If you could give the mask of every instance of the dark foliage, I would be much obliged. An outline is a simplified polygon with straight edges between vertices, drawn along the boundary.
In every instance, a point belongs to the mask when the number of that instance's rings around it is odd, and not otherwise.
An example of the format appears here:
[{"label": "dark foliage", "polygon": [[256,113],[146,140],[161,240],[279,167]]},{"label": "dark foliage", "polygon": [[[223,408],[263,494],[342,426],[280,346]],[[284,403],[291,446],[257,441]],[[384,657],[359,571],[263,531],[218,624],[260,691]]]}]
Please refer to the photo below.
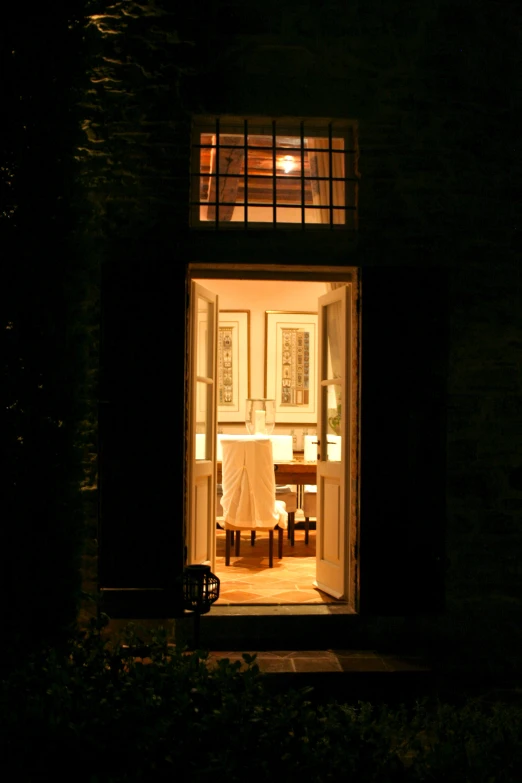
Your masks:
[{"label": "dark foliage", "polygon": [[81,637],[73,638],[62,654],[50,649],[32,658],[25,667],[14,672],[3,684],[1,694],[3,758],[17,778],[30,782],[73,776],[80,782],[141,780],[234,781],[281,779],[288,781],[355,779],[369,781],[450,781],[472,783],[516,783],[522,768],[522,713],[519,707],[470,703],[458,708],[439,703],[418,704],[413,708],[373,708],[369,703],[313,705],[306,690],[291,690],[277,696],[267,688],[253,657],[244,654],[245,666],[224,659],[212,666],[204,652],[185,653],[168,646],[161,628],[154,633],[147,660],[134,657],[141,642],[133,626],[128,627],[120,643],[109,645],[103,638],[104,616]]},{"label": "dark foliage", "polygon": [[94,480],[95,423],[93,395],[96,361],[97,260],[81,238],[80,214],[87,212],[78,192],[75,158],[79,141],[78,92],[86,88],[83,67],[82,2],[68,3],[67,12],[57,7],[32,16],[12,8],[2,29],[3,107],[8,121],[3,128],[0,164],[2,177],[0,235],[4,258],[1,311],[2,395],[2,470],[0,474],[5,560],[9,589],[4,595],[3,627],[12,655],[46,638],[58,638],[75,620],[80,591],[79,564],[82,550],[84,517],[81,488]]}]

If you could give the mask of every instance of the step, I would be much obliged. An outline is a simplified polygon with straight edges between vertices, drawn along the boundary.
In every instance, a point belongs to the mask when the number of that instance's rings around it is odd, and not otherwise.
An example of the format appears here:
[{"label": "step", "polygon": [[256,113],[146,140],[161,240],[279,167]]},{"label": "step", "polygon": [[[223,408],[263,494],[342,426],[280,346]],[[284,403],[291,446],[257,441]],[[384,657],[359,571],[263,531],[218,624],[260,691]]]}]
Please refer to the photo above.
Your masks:
[{"label": "step", "polygon": [[264,650],[291,650],[308,649],[316,644],[319,639],[322,649],[345,648],[354,646],[354,641],[360,632],[360,620],[348,604],[337,603],[320,605],[252,605],[216,606],[200,619],[199,643],[202,648],[214,650],[243,650],[247,649]]},{"label": "step", "polygon": [[[290,689],[313,688],[309,698],[313,701],[332,700],[348,702],[366,701],[391,704],[412,703],[418,699],[435,694],[438,684],[428,664],[418,657],[380,653],[374,650],[324,650],[302,650],[256,651],[247,653],[256,656],[255,662],[265,677],[266,686],[275,692],[283,692]],[[238,651],[210,651],[208,664],[217,665],[220,660],[227,659],[231,662],[244,660]]]}]

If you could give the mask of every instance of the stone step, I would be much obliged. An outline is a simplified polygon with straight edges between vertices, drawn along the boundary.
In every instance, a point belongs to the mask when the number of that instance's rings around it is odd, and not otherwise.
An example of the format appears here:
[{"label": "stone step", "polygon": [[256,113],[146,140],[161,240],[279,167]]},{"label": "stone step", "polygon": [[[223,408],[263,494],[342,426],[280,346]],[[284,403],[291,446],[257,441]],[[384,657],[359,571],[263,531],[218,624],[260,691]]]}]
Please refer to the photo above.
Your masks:
[{"label": "stone step", "polygon": [[326,605],[230,606],[216,606],[200,619],[199,643],[202,648],[216,650],[234,650],[248,649],[263,650],[284,649],[289,650],[308,649],[320,645],[323,649],[359,647],[358,638],[361,632],[360,619],[347,604],[324,604]]}]

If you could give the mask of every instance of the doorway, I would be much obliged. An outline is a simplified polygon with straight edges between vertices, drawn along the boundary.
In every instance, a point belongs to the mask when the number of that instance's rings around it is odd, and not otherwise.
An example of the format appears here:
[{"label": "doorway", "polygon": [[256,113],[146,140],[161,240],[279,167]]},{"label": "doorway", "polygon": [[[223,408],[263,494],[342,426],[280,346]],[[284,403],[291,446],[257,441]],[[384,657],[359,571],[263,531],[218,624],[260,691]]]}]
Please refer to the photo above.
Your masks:
[{"label": "doorway", "polygon": [[[211,340],[215,349],[215,378],[205,380],[197,369],[195,334],[199,328],[194,317],[195,299],[191,297],[187,316],[193,334],[188,347],[187,397],[189,412],[187,431],[187,531],[189,562],[209,562],[221,580],[221,604],[321,604],[341,601],[356,609],[358,601],[358,488],[359,396],[358,371],[359,341],[357,272],[354,268],[270,265],[190,264],[187,282],[215,298],[215,327],[205,327],[205,340]],[[283,558],[268,569],[267,534],[257,532],[255,546],[250,546],[250,536],[243,536],[240,556],[224,566],[224,532],[219,525],[219,435],[245,434],[245,399],[277,397],[273,447],[291,444],[291,463],[311,466],[317,472],[309,483],[291,474],[288,453],[273,455],[276,466],[301,484],[289,484],[297,496],[294,547],[285,533]],[[286,407],[281,398],[280,380],[272,365],[278,361],[275,347],[280,335],[273,331],[273,321],[303,331],[312,342],[305,396],[295,392]],[[213,410],[198,422],[195,387],[203,388]],[[232,347],[232,376],[224,380],[221,336]],[[194,500],[195,486],[206,462],[205,482],[198,501]],[[201,447],[205,429],[216,445],[202,454]],[[200,308],[207,318],[213,303],[206,300]],[[191,546],[191,540],[205,541],[208,529],[208,546]],[[312,501],[303,510],[305,490]],[[212,354],[205,342],[205,358]],[[214,396],[207,392],[213,383]],[[309,522],[305,530],[305,510]],[[341,308],[341,292],[345,302]]]}]

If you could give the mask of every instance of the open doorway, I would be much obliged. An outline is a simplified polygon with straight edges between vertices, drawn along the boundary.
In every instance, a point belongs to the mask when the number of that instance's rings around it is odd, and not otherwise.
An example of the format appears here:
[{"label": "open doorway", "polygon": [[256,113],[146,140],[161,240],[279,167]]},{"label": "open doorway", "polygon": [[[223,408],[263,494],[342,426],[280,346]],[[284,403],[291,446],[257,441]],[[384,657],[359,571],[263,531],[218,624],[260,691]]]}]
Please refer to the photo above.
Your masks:
[{"label": "open doorway", "polygon": [[[189,269],[189,282],[209,294],[190,298],[189,318],[193,334],[189,347],[188,398],[190,411],[187,438],[188,523],[187,528],[189,562],[209,562],[221,581],[221,604],[321,604],[341,601],[356,608],[358,592],[358,367],[357,276],[354,268],[288,267],[269,265],[192,265]],[[285,530],[283,556],[268,568],[268,534],[258,530],[252,547],[250,535],[242,537],[241,554],[225,566],[225,533],[220,523],[221,435],[246,434],[245,407],[247,398],[275,398],[275,421],[272,433],[277,486],[289,489],[295,498],[294,535]],[[205,361],[215,352],[208,378],[197,366],[195,338],[198,330],[194,310],[198,303],[205,320],[215,301],[215,325],[204,329]],[[304,376],[292,372],[292,362],[304,367],[298,353],[284,360],[291,366],[285,381],[277,370],[283,359],[277,345],[291,334],[305,341],[306,358]],[[206,405],[197,401],[202,392],[213,409],[209,416]],[[202,452],[206,436],[215,442]],[[207,412],[198,419],[197,408]],[[198,547],[192,541],[206,542]]]}]

